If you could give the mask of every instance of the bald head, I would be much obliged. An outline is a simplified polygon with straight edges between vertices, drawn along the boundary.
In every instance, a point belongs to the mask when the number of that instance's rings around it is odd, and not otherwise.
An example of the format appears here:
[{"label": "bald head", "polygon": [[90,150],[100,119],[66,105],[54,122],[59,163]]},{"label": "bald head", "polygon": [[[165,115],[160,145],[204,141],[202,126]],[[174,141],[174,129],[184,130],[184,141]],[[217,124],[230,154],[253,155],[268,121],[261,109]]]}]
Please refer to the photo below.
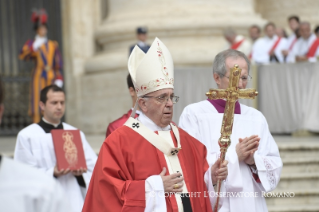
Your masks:
[{"label": "bald head", "polygon": [[308,39],[310,37],[311,33],[311,26],[309,22],[302,22],[301,21],[299,30],[301,37],[303,37],[304,39]]}]

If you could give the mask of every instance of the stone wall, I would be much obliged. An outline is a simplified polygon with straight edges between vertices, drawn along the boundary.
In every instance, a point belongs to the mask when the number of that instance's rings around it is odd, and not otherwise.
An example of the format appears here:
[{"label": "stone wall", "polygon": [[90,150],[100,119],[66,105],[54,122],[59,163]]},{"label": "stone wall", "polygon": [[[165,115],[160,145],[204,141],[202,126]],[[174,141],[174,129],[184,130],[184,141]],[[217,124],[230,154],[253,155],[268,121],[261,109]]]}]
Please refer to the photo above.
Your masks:
[{"label": "stone wall", "polygon": [[90,1],[80,0],[62,0],[64,49],[67,97],[67,114],[66,118],[68,122],[80,128],[87,133],[104,133],[108,124],[125,113],[132,105],[126,86],[128,47],[136,42],[135,29],[139,26],[147,26],[149,30],[149,44],[158,36],[167,46],[171,52],[176,68],[191,67],[200,69],[210,67],[215,55],[226,47],[226,43],[222,35],[223,29],[227,27],[232,27],[240,34],[247,35],[248,27],[253,24],[262,26],[269,20],[285,26],[287,17],[291,14],[300,14],[302,19],[315,23],[319,1],[311,0],[300,1],[296,0],[240,0],[159,0],[155,1],[137,0],[94,0]]}]

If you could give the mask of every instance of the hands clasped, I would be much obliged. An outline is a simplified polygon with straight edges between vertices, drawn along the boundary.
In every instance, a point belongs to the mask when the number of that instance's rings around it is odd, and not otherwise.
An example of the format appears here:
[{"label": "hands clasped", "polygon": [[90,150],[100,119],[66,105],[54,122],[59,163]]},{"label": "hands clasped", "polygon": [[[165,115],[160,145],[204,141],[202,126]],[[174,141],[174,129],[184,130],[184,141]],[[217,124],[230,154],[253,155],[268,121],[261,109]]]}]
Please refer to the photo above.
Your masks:
[{"label": "hands clasped", "polygon": [[255,163],[254,160],[254,154],[258,149],[260,138],[259,139],[258,135],[252,135],[252,136],[244,138],[245,139],[240,138],[239,141],[239,142],[236,146],[236,150],[238,157],[239,162],[243,161],[247,164],[249,165],[253,165]]}]

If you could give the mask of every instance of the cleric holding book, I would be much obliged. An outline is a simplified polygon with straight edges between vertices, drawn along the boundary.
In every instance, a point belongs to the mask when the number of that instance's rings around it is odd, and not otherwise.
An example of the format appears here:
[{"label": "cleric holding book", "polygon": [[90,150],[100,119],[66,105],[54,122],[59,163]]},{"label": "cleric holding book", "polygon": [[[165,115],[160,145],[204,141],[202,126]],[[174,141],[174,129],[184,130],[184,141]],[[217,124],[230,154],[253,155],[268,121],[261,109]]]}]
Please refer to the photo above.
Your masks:
[{"label": "cleric holding book", "polygon": [[125,124],[108,136],[102,145],[89,187],[82,212],[142,212],[147,211],[168,212],[179,211],[208,212],[212,211],[210,200],[214,202],[214,185],[218,179],[224,180],[227,176],[227,161],[218,169],[218,162],[209,167],[206,160],[206,150],[205,146],[172,123],[173,105],[179,99],[174,93],[174,72],[173,61],[168,49],[157,37],[146,54],[137,45],[133,50],[128,62],[128,66],[138,98],[134,111],[138,105],[140,109],[140,114],[137,119],[133,119],[135,111]]},{"label": "cleric holding book", "polygon": [[65,111],[65,93],[61,88],[55,85],[46,86],[41,92],[40,97],[40,107],[43,112],[43,116],[39,123],[34,123],[23,129],[18,133],[14,156],[14,160],[22,162],[39,169],[59,182],[63,188],[69,200],[73,212],[80,212],[82,208],[87,189],[91,178],[92,173],[97,157],[96,155],[88,143],[83,132],[80,132],[85,158],[87,169],[82,169],[71,171],[69,169],[63,170],[58,170],[56,157],[53,144],[52,137],[50,132],[54,129],[75,130],[76,128],[61,121]]}]

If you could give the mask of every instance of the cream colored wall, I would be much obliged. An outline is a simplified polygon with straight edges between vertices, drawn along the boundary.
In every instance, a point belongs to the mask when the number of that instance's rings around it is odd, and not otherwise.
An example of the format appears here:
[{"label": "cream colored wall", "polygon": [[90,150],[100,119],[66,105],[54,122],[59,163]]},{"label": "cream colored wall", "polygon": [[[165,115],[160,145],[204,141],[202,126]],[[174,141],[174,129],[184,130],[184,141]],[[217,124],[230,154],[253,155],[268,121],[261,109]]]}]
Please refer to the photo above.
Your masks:
[{"label": "cream colored wall", "polygon": [[289,29],[287,21],[287,18],[292,15],[298,15],[302,21],[308,21],[312,24],[312,28],[315,28],[315,26],[319,25],[319,0],[256,0],[256,11],[262,15],[262,17],[270,21],[274,22],[277,26],[286,28],[288,32]]}]

